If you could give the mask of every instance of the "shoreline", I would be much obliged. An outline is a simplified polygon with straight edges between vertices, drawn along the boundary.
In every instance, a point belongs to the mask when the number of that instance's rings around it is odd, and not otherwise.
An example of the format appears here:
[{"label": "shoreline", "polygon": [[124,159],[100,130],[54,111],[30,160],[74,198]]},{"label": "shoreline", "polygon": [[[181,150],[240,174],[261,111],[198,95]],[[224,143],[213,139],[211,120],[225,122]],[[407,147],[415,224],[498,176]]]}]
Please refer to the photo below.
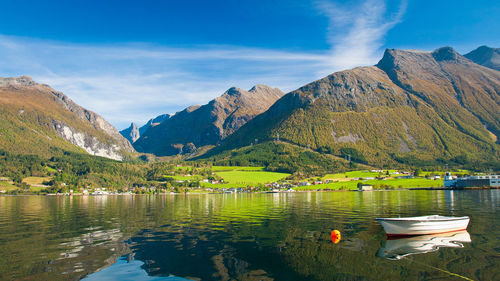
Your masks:
[{"label": "shoreline", "polygon": [[351,190],[321,190],[313,189],[307,190],[281,191],[268,191],[246,192],[198,192],[176,193],[167,193],[145,194],[126,193],[104,194],[97,194],[99,195],[77,193],[69,194],[56,194],[52,193],[42,194],[0,194],[0,197],[29,196],[46,196],[50,197],[83,196],[93,197],[106,196],[139,196],[146,195],[150,196],[159,195],[187,195],[210,194],[232,194],[255,193],[260,193],[264,194],[277,193],[282,194],[316,192],[362,192],[385,191],[405,191],[426,190],[430,191],[441,190],[457,191],[478,190],[493,190],[500,189],[500,187],[477,187],[457,188],[435,187],[416,187],[414,188],[392,189],[382,189],[366,190],[364,191],[355,189]]}]

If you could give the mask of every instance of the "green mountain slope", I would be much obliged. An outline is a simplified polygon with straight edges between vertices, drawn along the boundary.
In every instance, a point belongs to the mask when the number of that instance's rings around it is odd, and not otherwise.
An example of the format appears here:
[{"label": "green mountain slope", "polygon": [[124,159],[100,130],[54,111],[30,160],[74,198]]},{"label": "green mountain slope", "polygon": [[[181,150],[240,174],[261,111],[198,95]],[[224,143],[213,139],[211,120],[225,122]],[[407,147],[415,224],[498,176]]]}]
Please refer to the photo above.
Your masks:
[{"label": "green mountain slope", "polygon": [[55,151],[87,152],[92,155],[101,156],[117,160],[121,160],[124,156],[134,151],[129,142],[122,137],[115,128],[100,116],[77,105],[63,94],[54,90],[48,86],[36,83],[27,76],[14,78],[0,78],[0,149],[19,154],[34,154],[48,157],[54,155]]},{"label": "green mountain slope", "polygon": [[498,161],[500,148],[497,142],[500,132],[500,72],[480,66],[461,56],[448,46],[432,52],[392,50],[386,50],[383,58],[376,66],[362,67],[336,73],[302,87],[284,96],[264,113],[254,118],[212,151],[209,155],[251,144],[256,139],[263,142],[276,138],[320,151],[326,151],[336,155],[350,154],[358,161],[378,166],[393,165],[400,163],[411,164],[427,163],[438,159],[443,161]]}]

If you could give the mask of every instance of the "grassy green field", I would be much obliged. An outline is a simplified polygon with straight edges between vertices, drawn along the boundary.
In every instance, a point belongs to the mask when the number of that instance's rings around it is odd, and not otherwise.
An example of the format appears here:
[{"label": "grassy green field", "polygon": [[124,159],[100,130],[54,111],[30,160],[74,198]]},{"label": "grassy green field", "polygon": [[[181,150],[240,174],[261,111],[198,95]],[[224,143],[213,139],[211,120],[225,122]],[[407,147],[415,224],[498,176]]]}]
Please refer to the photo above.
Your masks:
[{"label": "grassy green field", "polygon": [[[352,171],[343,173],[329,174],[326,175],[322,178],[326,180],[331,179],[331,180],[345,178],[358,178],[375,177],[379,176],[379,172],[371,172],[367,170],[362,170],[358,171]],[[389,170],[389,173],[395,172],[398,170]],[[386,175],[385,170],[384,171],[381,175]],[[392,174],[389,176],[397,176]]]},{"label": "grassy green field", "polygon": [[232,171],[215,172],[216,174],[224,179],[224,182],[232,184],[244,184],[242,185],[251,184],[257,184],[261,183],[261,184],[273,182],[277,181],[291,175],[286,173],[269,172],[261,171],[248,171],[234,170]]},{"label": "grassy green field", "polygon": [[51,173],[56,173],[57,171],[57,170],[47,166],[43,167],[45,168],[45,170]]},{"label": "grassy green field", "polygon": [[[323,177],[323,180],[331,180],[347,178],[358,178],[375,177],[379,176],[379,172],[371,172],[367,170],[361,170],[357,171],[353,171],[342,173],[328,174]],[[441,175],[445,173],[442,171],[422,171],[419,176],[437,175]],[[453,174],[466,174],[470,172],[467,170],[460,169],[450,172]],[[391,174],[398,170],[388,170],[390,174],[389,177],[400,177],[406,175],[400,174]],[[385,169],[381,176],[386,176],[386,171]]]},{"label": "grassy green field", "polygon": [[399,179],[377,180],[348,181],[342,181],[325,184],[306,186],[298,187],[294,189],[301,190],[307,190],[326,189],[339,190],[344,189],[349,190],[353,190],[357,189],[357,184],[360,182],[367,184],[373,185],[375,187],[382,185],[386,185],[395,188],[407,188],[430,187],[443,187],[443,180],[434,180],[422,178],[414,178],[412,179]]},{"label": "grassy green field", "polygon": [[[423,171],[419,174],[422,176],[433,175],[442,175],[446,172],[440,171]],[[459,169],[452,171],[449,172],[452,174],[469,174],[470,172],[469,170]]]},{"label": "grassy green field", "polygon": [[35,192],[41,191],[47,189],[44,187],[34,186],[30,186],[30,191]]},{"label": "grassy green field", "polygon": [[231,171],[264,171],[264,167],[257,167],[239,166],[213,166],[212,169],[212,171],[216,172]]},{"label": "grassy green field", "polygon": [[200,182],[200,186],[204,188],[220,189],[221,188],[234,188],[245,187],[248,185],[246,184],[227,183],[219,184],[215,184]]},{"label": "grassy green field", "polygon": [[12,184],[8,181],[0,181],[0,190],[3,190],[8,191],[18,189],[18,187]]},{"label": "grassy green field", "polygon": [[23,182],[31,186],[34,185],[42,185],[44,181],[49,181],[53,178],[49,177],[28,177],[23,179]]}]

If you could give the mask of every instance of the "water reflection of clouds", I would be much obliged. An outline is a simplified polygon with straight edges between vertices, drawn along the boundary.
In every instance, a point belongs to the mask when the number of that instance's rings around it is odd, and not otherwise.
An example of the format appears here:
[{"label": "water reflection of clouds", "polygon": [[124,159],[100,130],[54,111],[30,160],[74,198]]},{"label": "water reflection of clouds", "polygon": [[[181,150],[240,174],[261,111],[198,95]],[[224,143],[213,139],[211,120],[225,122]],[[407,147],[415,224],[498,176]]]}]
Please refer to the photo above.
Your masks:
[{"label": "water reflection of clouds", "polygon": [[87,281],[110,280],[120,280],[149,281],[158,281],[162,280],[169,281],[174,281],[193,280],[174,276],[161,277],[155,276],[149,276],[146,271],[142,268],[145,263],[141,261],[137,260],[131,260],[126,257],[122,257],[117,260],[117,262],[110,266],[90,275],[83,279]]}]

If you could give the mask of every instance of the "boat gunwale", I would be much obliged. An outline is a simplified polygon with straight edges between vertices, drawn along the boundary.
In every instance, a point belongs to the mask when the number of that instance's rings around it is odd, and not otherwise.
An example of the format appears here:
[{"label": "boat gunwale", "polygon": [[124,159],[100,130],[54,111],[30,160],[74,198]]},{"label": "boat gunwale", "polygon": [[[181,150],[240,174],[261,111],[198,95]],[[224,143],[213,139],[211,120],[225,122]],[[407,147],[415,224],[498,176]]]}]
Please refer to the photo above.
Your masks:
[{"label": "boat gunwale", "polygon": [[375,218],[375,220],[380,221],[398,221],[419,222],[432,222],[453,221],[470,219],[470,217],[469,216],[465,216],[463,217],[448,217],[432,218],[416,217],[396,218]]},{"label": "boat gunwale", "polygon": [[390,233],[386,233],[388,240],[395,240],[405,238],[417,237],[422,236],[424,236],[431,235],[429,236],[436,235],[449,233],[467,231],[467,230],[465,227],[464,229],[454,230],[448,230],[440,232],[433,232],[418,234],[408,234]]}]

